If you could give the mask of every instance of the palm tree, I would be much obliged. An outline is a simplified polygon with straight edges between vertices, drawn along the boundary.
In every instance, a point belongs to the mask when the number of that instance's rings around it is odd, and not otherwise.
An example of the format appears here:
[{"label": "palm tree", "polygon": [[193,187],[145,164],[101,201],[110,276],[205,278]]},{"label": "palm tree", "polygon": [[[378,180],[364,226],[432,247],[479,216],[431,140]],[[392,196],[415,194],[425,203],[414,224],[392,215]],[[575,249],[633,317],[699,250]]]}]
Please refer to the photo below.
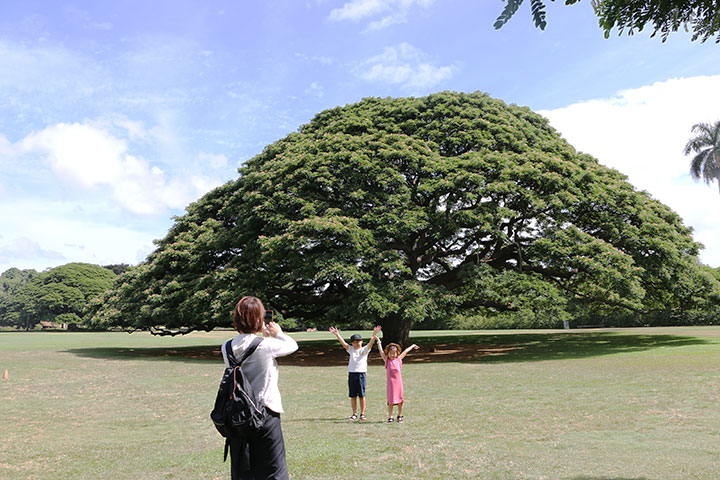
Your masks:
[{"label": "palm tree", "polygon": [[695,137],[690,139],[686,145],[684,151],[685,156],[695,151],[696,153],[691,161],[690,170],[691,177],[696,181],[702,179],[708,184],[714,181],[718,181],[718,186],[720,190],[720,120],[713,124],[703,123],[694,124],[691,131],[698,134]]}]

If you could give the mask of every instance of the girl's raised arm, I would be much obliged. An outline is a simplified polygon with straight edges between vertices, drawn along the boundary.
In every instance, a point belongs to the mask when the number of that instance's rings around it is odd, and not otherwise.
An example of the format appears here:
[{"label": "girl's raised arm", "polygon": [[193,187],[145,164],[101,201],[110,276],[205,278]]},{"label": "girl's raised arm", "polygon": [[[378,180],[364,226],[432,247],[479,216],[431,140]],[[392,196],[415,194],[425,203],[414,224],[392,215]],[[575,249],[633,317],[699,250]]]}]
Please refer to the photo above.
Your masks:
[{"label": "girl's raised arm", "polygon": [[419,349],[419,346],[415,344],[412,344],[412,345],[408,347],[400,354],[398,358],[402,360],[406,356],[409,351],[415,349]]},{"label": "girl's raised arm", "polygon": [[380,354],[383,361],[384,362],[386,363],[387,358],[384,351],[382,347],[382,344],[380,338],[377,338],[378,348],[378,350]]}]

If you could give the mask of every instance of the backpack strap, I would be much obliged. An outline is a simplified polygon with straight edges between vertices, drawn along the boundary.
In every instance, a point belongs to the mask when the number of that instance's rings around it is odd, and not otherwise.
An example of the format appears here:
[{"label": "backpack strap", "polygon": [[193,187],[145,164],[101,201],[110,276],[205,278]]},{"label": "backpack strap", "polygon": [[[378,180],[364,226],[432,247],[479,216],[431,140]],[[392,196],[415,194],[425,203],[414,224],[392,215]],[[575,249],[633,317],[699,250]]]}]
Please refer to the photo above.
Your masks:
[{"label": "backpack strap", "polygon": [[232,350],[232,346],[231,345],[232,339],[227,341],[225,344],[225,349],[228,360],[231,367],[234,367],[242,364],[245,359],[252,354],[262,341],[264,339],[260,337],[255,337],[250,345],[242,354],[239,359],[236,358]]},{"label": "backpack strap", "polygon": [[237,361],[234,355],[231,345],[232,339],[229,340],[224,343],[225,350],[226,356],[228,360],[230,367],[234,367],[237,363]]},{"label": "backpack strap", "polygon": [[255,337],[248,348],[244,351],[240,358],[237,361],[237,365],[242,364],[244,360],[252,354],[263,340],[263,337]]}]

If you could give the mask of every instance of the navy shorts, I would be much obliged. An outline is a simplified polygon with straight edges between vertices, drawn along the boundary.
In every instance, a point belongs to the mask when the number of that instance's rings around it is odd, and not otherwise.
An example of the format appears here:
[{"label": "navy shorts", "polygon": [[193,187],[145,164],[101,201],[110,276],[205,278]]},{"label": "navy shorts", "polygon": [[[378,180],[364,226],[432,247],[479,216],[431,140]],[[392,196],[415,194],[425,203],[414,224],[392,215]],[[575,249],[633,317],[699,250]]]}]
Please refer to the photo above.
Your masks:
[{"label": "navy shorts", "polygon": [[366,373],[362,372],[361,373],[355,372],[349,372],[348,377],[349,397],[365,397],[366,377]]}]

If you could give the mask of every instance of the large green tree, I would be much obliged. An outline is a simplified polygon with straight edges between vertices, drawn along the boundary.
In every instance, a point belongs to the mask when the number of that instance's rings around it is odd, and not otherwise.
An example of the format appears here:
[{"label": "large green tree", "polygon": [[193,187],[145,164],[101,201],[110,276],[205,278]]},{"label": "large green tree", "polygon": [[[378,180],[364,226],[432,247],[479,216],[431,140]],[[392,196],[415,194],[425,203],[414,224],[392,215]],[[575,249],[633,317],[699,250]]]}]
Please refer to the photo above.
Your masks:
[{"label": "large green tree", "polygon": [[95,265],[83,263],[69,263],[37,274],[32,270],[10,269],[0,277],[0,292],[5,292],[0,295],[0,322],[30,329],[43,320],[52,322],[65,323],[69,321],[81,322],[86,320],[93,304],[106,291],[111,287],[116,276],[111,270]]},{"label": "large green tree", "polygon": [[[670,33],[682,29],[692,32],[692,41],[700,39],[701,43],[715,36],[715,42],[720,42],[720,4],[715,0],[591,0],[592,5],[599,20],[599,24],[607,39],[614,27],[621,33],[626,32],[631,35],[644,29],[648,24],[653,27],[652,37],[660,32],[663,43]],[[542,29],[546,28],[546,3],[542,0],[530,0],[532,15],[536,26]],[[524,0],[506,0],[506,5],[494,25],[496,29],[501,28],[517,11]],[[581,0],[564,0],[565,5],[573,5]]]},{"label": "large green tree", "polygon": [[31,299],[27,294],[27,286],[32,279],[37,276],[37,272],[32,269],[21,270],[17,268],[11,268],[0,274],[0,325],[7,326],[12,326],[29,328],[31,321],[32,314],[31,309]]},{"label": "large green tree", "polygon": [[572,149],[541,116],[525,108],[507,104],[480,93],[466,94],[445,92],[421,98],[368,98],[359,103],[325,111],[294,133],[272,144],[240,169],[240,176],[192,203],[145,262],[123,275],[93,320],[98,326],[115,325],[169,335],[229,324],[233,304],[244,294],[255,294],[284,316],[307,326],[382,324],[385,336],[405,344],[412,322],[446,318],[459,313],[515,311],[544,308],[554,326],[566,304],[596,305],[626,311],[685,308],[704,298],[718,298],[718,281],[702,272],[696,257],[699,247],[673,210],[634,189],[623,175]]},{"label": "large green tree", "polygon": [[696,135],[687,142],[684,151],[685,155],[694,154],[691,161],[690,170],[691,177],[695,180],[703,180],[708,184],[714,181],[718,181],[718,187],[720,190],[720,120],[713,124],[705,123],[700,123],[693,125],[692,130]]}]

